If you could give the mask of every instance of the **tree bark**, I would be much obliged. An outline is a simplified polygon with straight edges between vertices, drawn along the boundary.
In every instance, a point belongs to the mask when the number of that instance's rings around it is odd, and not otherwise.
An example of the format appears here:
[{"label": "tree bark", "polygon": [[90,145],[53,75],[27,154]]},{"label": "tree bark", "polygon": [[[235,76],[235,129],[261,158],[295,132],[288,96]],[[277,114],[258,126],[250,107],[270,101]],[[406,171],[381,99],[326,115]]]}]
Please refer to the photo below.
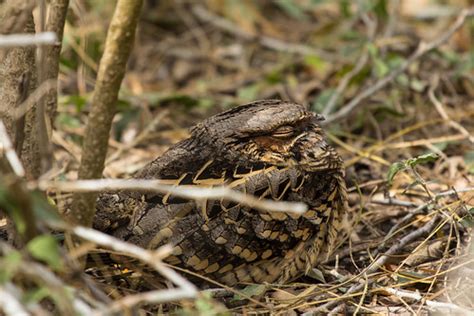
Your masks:
[{"label": "tree bark", "polygon": [[[22,117],[16,118],[14,114],[17,107],[27,98],[30,93],[36,89],[37,83],[35,61],[35,47],[17,47],[3,51],[0,63],[0,116],[4,122],[18,154],[20,157],[26,172],[26,179],[36,179],[40,174],[40,162],[38,158],[37,127],[35,109],[31,109]],[[0,10],[0,20],[5,22],[1,27],[0,32],[15,32],[34,33],[34,23],[32,13],[33,5],[24,5],[20,6],[23,10],[18,9],[19,3],[14,0],[8,0],[3,3]],[[22,24],[8,23],[15,20]]]},{"label": "tree bark", "polygon": [[[48,18],[45,31],[50,31],[55,32],[58,40],[56,45],[47,47],[45,57],[46,71],[45,80],[52,79],[57,80],[59,71],[59,59],[62,46],[62,42],[65,23],[69,2],[69,0],[52,0],[49,4]],[[56,88],[55,90],[49,92],[46,98],[46,112],[51,121],[52,124],[56,115],[57,107],[57,97],[58,93]]]},{"label": "tree bark", "polygon": [[58,82],[59,60],[65,22],[68,8],[69,0],[51,0],[49,4],[48,16],[46,21],[45,12],[41,15],[40,32],[47,31],[56,33],[57,38],[57,42],[51,46],[39,47],[37,56],[38,60],[38,77],[39,85],[48,80],[56,82],[56,87],[52,89],[48,89],[45,94],[39,101],[36,108],[37,110],[38,138],[41,174],[46,173],[51,167],[53,163],[53,152],[51,144],[52,131],[57,108],[57,96],[58,92],[57,87]]},{"label": "tree bark", "polygon": [[[17,47],[8,49],[0,50],[0,118],[5,124],[7,131],[25,170],[26,179],[36,179],[40,174],[39,163],[37,157],[38,149],[36,136],[37,132],[35,109],[30,109],[25,115],[18,118],[16,114],[17,107],[21,104],[36,87],[35,47]],[[19,246],[37,235],[37,228],[34,214],[31,206],[24,198],[25,191],[20,179],[12,173],[6,162],[2,161],[0,165],[1,170],[0,181],[6,189],[8,203],[2,206],[2,211],[8,211],[11,219],[15,219],[17,230],[13,228],[13,222],[9,219],[7,229],[9,237],[13,244]],[[35,1],[22,1],[8,0],[0,3],[0,34],[25,33],[34,33],[34,23],[32,13]]]},{"label": "tree bark", "polygon": [[[108,146],[108,140],[113,117],[116,111],[116,104],[121,83],[124,76],[127,61],[132,48],[137,23],[143,0],[118,0],[108,31],[103,55],[100,64],[87,125],[83,143],[81,164],[79,170],[79,179],[101,179]],[[75,223],[91,227],[94,216],[97,194],[92,193],[74,195],[71,212],[68,217]]]}]

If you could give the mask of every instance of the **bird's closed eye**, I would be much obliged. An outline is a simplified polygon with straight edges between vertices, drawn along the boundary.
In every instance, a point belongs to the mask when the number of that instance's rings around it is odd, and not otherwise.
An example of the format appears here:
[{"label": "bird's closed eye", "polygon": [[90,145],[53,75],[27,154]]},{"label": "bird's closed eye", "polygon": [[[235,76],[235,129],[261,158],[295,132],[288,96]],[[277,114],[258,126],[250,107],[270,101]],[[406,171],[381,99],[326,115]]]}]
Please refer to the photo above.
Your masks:
[{"label": "bird's closed eye", "polygon": [[279,127],[275,130],[273,132],[271,136],[277,138],[284,138],[282,139],[288,138],[294,135],[294,128],[291,126],[285,125]]}]

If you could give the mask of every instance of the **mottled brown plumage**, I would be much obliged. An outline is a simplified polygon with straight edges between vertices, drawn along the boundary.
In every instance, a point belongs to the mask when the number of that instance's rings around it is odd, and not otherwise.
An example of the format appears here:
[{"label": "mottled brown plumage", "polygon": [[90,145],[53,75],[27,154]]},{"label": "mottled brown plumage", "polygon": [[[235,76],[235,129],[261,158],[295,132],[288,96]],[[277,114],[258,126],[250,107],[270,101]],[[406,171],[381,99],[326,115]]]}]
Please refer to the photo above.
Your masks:
[{"label": "mottled brown plumage", "polygon": [[267,199],[305,202],[309,207],[309,211],[302,215],[257,211],[243,205],[221,200],[191,201],[167,195],[126,192],[104,195],[99,199],[95,227],[123,239],[146,248],[155,248],[170,242],[174,247],[173,255],[168,258],[167,262],[198,273],[229,285],[246,282],[272,282],[283,283],[301,276],[328,255],[334,247],[344,214],[345,186],[343,179],[343,164],[336,152],[325,140],[319,122],[321,117],[298,104],[276,100],[265,100],[240,106],[209,118],[193,128],[190,137],[171,147],[166,153],[149,164],[136,174],[134,178],[147,179],[167,179],[170,183],[203,186],[226,186]]}]

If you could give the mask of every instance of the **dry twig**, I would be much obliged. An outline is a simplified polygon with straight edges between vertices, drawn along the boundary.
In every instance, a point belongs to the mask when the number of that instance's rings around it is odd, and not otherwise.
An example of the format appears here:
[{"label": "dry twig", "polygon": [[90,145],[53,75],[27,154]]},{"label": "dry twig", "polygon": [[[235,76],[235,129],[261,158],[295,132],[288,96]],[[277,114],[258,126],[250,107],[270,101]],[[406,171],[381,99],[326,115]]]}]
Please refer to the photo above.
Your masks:
[{"label": "dry twig", "polygon": [[27,46],[48,45],[53,45],[57,42],[57,38],[55,32],[41,32],[43,33],[29,34],[18,34],[4,35],[0,35],[0,48],[23,47]]},{"label": "dry twig", "polygon": [[28,311],[24,309],[22,304],[13,291],[16,289],[13,284],[9,283],[4,283],[0,288],[0,304],[1,308],[5,314],[5,315],[10,316],[27,316],[31,314]]},{"label": "dry twig", "polygon": [[97,192],[108,191],[133,190],[166,193],[185,198],[198,200],[209,199],[226,199],[237,203],[241,203],[250,207],[265,211],[284,212],[301,214],[307,211],[307,204],[296,202],[276,201],[265,199],[259,199],[252,195],[247,194],[225,187],[200,187],[193,185],[183,185],[177,186],[162,183],[167,180],[155,180],[133,179],[128,180],[114,179],[100,179],[98,180],[81,180],[68,182],[64,181],[59,182],[49,181],[40,181],[37,183],[31,183],[32,188],[37,187],[42,190],[53,190],[75,192]]},{"label": "dry twig", "polygon": [[446,312],[463,313],[461,314],[466,315],[473,314],[474,310],[469,310],[456,305],[452,303],[439,302],[425,299],[422,296],[418,291],[414,292],[403,290],[396,289],[392,288],[383,288],[383,290],[388,292],[400,298],[409,298],[421,302],[427,306],[435,310],[438,310]]},{"label": "dry twig", "polygon": [[145,303],[160,303],[189,298],[193,298],[197,295],[197,291],[196,287],[173,270],[162,263],[161,259],[165,257],[171,250],[170,246],[166,245],[156,250],[148,250],[126,242],[122,241],[111,236],[86,227],[77,226],[70,229],[74,234],[81,238],[99,245],[109,248],[147,263],[163,276],[178,286],[178,289],[163,290],[159,290],[142,293],[135,295],[129,295],[111,304],[104,310],[99,313],[99,315],[108,315],[122,310],[125,308],[130,308],[138,304]]},{"label": "dry twig", "polygon": [[[435,215],[430,221],[423,226],[405,236],[393,245],[381,256],[371,264],[368,268],[363,271],[364,274],[369,275],[375,272],[386,263],[391,256],[397,253],[407,245],[418,238],[430,232],[436,225],[440,219],[440,215]],[[327,311],[340,302],[340,300],[332,300],[327,303],[311,310],[304,314],[307,315],[311,315],[315,313]],[[362,290],[366,285],[365,281],[361,279],[361,282],[354,285],[346,292],[343,298],[344,299],[352,297],[351,295]],[[344,304],[343,303],[330,312],[337,313],[343,308]],[[376,281],[373,279],[368,279],[369,285]]]},{"label": "dry twig", "polygon": [[0,154],[2,149],[3,150],[7,159],[15,174],[19,177],[25,177],[25,171],[18,156],[17,155],[14,149],[11,141],[8,135],[4,123],[0,118]]}]

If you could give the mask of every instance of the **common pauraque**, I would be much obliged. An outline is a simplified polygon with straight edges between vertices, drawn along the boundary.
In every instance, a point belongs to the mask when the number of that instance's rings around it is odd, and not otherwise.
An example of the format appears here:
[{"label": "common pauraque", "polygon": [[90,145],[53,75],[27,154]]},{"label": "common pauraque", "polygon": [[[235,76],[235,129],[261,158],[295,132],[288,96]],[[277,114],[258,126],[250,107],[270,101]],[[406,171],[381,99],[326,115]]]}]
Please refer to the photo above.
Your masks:
[{"label": "common pauraque", "polygon": [[139,179],[161,179],[173,185],[190,185],[210,187],[224,186],[266,199],[305,202],[310,209],[302,215],[255,210],[241,204],[222,200],[195,201],[157,193],[123,192],[102,195],[98,202],[95,227],[117,237],[140,246],[153,249],[167,243],[173,244],[173,252],[167,262],[231,286],[241,283],[284,283],[303,275],[320,262],[335,248],[345,211],[346,190],[343,175],[343,162],[334,149],[326,141],[319,123],[323,117],[296,103],[277,100],[265,100],[242,105],[208,118],[191,129],[191,136],[173,146],[165,153],[147,165],[133,177]]}]

